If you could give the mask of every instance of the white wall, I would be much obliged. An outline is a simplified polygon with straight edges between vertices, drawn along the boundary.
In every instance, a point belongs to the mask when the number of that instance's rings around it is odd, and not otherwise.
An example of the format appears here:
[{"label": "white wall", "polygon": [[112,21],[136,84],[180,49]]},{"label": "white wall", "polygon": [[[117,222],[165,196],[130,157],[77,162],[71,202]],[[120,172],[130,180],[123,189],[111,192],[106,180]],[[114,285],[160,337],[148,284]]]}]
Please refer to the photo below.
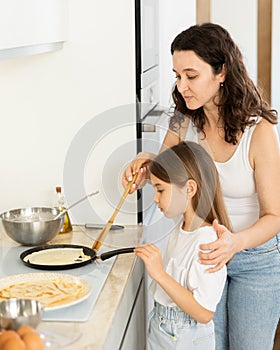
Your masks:
[{"label": "white wall", "polygon": [[171,1],[167,0],[161,0],[159,3],[159,10],[160,14],[159,18],[160,34],[160,43],[159,47],[160,55],[159,59],[160,69],[160,105],[164,108],[169,108],[172,103],[171,93],[173,85],[175,81],[175,76],[172,70],[172,57],[170,51],[171,44],[176,35],[190,26],[195,24],[196,20],[196,0],[175,0]]},{"label": "white wall", "polygon": [[[52,205],[54,198],[55,185],[63,185],[63,170],[65,158],[69,147],[76,134],[84,124],[100,113],[109,109],[135,102],[135,93],[134,20],[134,6],[131,0],[116,1],[112,0],[85,0],[81,1],[69,0],[69,27],[68,40],[61,51],[0,61],[0,114],[1,122],[0,147],[1,151],[0,166],[1,177],[0,186],[0,212],[16,207]],[[111,125],[105,114],[104,124]],[[131,123],[135,116],[131,114]],[[118,146],[117,139],[114,147]],[[119,145],[123,144],[119,138]],[[113,171],[111,176],[116,177]],[[135,151],[132,146],[131,153]]]},{"label": "white wall", "polygon": [[257,4],[258,0],[237,0],[233,1],[215,0],[211,0],[211,11],[210,9],[211,22],[218,23],[227,29],[243,54],[243,58],[251,78],[256,84],[257,80]]},{"label": "white wall", "polygon": [[[257,14],[258,0],[249,0],[245,1],[241,0],[230,1],[216,0],[211,0],[211,21],[221,24],[230,31],[231,35],[238,45],[243,55],[245,63],[251,77],[256,84],[257,82]],[[280,71],[279,67],[280,47],[280,26],[279,22],[280,6],[280,2],[276,0],[273,0],[272,13],[272,47],[271,98],[271,106],[279,112],[280,110]]]}]

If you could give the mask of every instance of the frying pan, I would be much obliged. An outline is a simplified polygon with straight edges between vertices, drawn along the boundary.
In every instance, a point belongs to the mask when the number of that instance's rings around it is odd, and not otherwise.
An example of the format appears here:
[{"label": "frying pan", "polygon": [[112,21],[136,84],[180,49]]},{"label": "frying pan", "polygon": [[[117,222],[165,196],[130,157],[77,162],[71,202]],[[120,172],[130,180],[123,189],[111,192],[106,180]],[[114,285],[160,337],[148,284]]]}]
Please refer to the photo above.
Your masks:
[{"label": "frying pan", "polygon": [[[45,245],[32,248],[25,251],[20,254],[20,258],[23,263],[27,266],[32,268],[44,270],[59,270],[70,269],[80,267],[90,263],[97,259],[101,259],[103,261],[120,254],[132,253],[134,251],[134,247],[118,249],[110,251],[97,255],[96,250],[85,246],[72,244],[56,244],[54,245]],[[46,252],[46,250],[57,250],[57,254],[62,254],[59,250],[63,251],[65,248],[77,249],[77,257],[71,262],[63,264],[34,263],[29,261],[28,257],[31,258],[31,254],[34,253]],[[88,256],[88,260],[82,260],[79,256],[78,252],[81,252],[82,249],[84,255]]]},{"label": "frying pan", "polygon": [[[93,244],[92,248],[80,245],[66,244],[48,245],[40,246],[26,250],[20,254],[20,258],[25,265],[33,268],[47,270],[61,270],[74,268],[86,265],[98,258],[102,260],[105,260],[120,254],[131,253],[134,251],[134,247],[128,248],[124,248],[106,252],[98,256],[97,251],[102,244],[108,232],[112,226],[114,220],[120,208],[128,194],[130,189],[137,177],[138,173],[137,172],[129,183],[123,194],[119,203],[112,216],[103,229],[96,240]],[[61,262],[56,262],[59,253],[65,256],[67,251],[65,248],[71,249],[71,256],[68,263]],[[33,257],[40,255],[41,252],[41,262],[34,262]],[[88,197],[87,196],[70,206],[73,207]],[[47,250],[52,250],[46,260],[44,259]],[[75,250],[77,250],[77,256],[75,251]],[[61,213],[57,217],[63,214]],[[91,194],[92,195],[98,192]]]}]

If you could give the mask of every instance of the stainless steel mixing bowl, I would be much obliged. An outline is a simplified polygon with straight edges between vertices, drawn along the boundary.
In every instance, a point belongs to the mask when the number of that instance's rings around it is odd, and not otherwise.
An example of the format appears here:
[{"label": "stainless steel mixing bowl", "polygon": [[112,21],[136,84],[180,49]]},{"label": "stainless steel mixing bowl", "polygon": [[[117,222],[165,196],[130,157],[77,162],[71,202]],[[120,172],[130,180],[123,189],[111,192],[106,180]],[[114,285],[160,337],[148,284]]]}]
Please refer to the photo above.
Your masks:
[{"label": "stainless steel mixing bowl", "polygon": [[43,311],[43,307],[41,303],[34,299],[9,299],[0,303],[0,328],[17,330],[24,325],[29,325],[36,329],[41,320]]},{"label": "stainless steel mixing bowl", "polygon": [[43,244],[51,240],[59,233],[64,221],[64,215],[57,218],[55,217],[60,213],[60,209],[45,207],[31,207],[29,208],[15,209],[5,212],[0,215],[5,231],[10,238],[23,245],[31,245],[31,246]]}]

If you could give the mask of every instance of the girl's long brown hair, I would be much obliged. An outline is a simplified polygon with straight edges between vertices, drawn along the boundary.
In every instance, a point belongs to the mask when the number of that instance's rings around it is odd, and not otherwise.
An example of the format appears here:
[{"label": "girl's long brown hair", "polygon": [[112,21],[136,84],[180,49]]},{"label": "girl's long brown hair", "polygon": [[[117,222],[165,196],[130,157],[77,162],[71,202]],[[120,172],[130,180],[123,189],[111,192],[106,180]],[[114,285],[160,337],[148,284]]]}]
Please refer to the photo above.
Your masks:
[{"label": "girl's long brown hair", "polygon": [[224,225],[231,230],[231,225],[227,213],[223,199],[218,173],[215,164],[210,156],[200,145],[193,142],[180,142],[180,143],[166,150],[158,155],[150,164],[150,172],[159,179],[165,182],[174,184],[182,188],[186,184],[187,180],[191,179],[195,181],[197,185],[197,191],[192,200],[193,207],[197,215],[211,225],[213,220],[217,219],[219,223]]},{"label": "girl's long brown hair", "polygon": [[[225,141],[233,144],[237,144],[237,136],[240,131],[243,133],[246,127],[255,123],[251,116],[261,116],[273,124],[277,124],[278,116],[276,111],[270,108],[269,104],[262,97],[260,92],[250,78],[243,61],[242,55],[239,49],[232,39],[229,33],[222,27],[213,23],[203,23],[205,24],[195,25],[177,35],[171,46],[171,50],[172,56],[175,51],[191,50],[195,52],[198,56],[212,67],[213,74],[219,74],[224,66],[226,77],[222,87],[220,88],[218,108],[220,117],[223,122],[225,134]],[[190,118],[196,127],[203,132],[203,127],[205,123],[205,115],[202,106],[196,110],[188,109],[184,100],[175,85],[172,95],[175,106],[175,112],[170,121],[170,128],[176,132],[184,121],[186,117]]]}]

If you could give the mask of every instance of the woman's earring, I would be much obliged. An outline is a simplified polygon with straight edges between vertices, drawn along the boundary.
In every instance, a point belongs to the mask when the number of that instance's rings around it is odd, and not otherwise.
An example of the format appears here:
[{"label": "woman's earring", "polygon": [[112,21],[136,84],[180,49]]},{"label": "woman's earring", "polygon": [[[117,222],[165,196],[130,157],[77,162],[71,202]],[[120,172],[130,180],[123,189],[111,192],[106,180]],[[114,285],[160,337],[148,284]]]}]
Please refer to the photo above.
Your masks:
[{"label": "woman's earring", "polygon": [[220,84],[221,89],[224,85],[224,83],[222,81]]}]

